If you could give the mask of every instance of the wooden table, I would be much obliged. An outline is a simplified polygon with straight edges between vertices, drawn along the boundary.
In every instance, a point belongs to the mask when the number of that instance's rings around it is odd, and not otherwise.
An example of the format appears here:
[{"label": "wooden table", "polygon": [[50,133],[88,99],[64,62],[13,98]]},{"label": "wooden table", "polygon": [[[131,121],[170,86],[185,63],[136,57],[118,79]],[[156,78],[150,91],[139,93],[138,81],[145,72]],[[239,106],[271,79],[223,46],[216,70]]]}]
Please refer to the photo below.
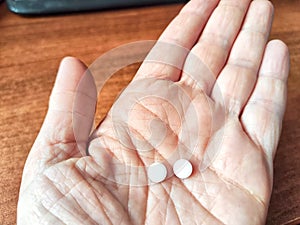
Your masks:
[{"label": "wooden table", "polygon": [[[161,32],[180,9],[182,4],[112,11],[75,14],[64,16],[55,16],[26,18],[10,13],[6,8],[5,4],[0,4],[0,128],[0,150],[1,154],[0,167],[0,224],[15,224],[18,193],[23,168],[26,157],[37,135],[47,109],[48,99],[60,60],[67,55],[76,56],[88,64],[102,54],[110,49],[125,43],[141,40],[157,39]],[[291,60],[291,68],[289,82],[287,109],[283,125],[283,131],[275,162],[274,188],[267,220],[267,224],[295,224],[300,223],[300,123],[300,21],[300,1],[296,0],[274,1],[276,10],[274,25],[271,35],[271,39],[278,38],[284,40],[290,48]],[[111,105],[115,94],[111,94],[111,90],[118,91],[131,79],[136,67],[130,67],[120,72],[120,76],[114,77],[103,94],[102,104],[107,108]]]}]

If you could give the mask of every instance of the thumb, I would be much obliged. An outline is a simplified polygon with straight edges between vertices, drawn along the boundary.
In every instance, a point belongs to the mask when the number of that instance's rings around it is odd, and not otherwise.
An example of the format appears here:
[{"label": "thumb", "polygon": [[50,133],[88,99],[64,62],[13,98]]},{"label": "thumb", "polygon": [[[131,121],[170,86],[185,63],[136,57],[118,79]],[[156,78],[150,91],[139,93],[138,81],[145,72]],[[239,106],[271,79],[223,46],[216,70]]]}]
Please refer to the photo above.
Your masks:
[{"label": "thumb", "polygon": [[[80,153],[74,127],[74,118],[76,122],[76,126],[80,131],[78,137],[80,137],[82,142],[87,143],[90,130],[93,123],[97,93],[95,85],[92,76],[87,72],[87,67],[80,61],[75,58],[67,57],[62,60],[52,92],[49,103],[49,108],[45,119],[39,134],[32,148],[26,161],[22,178],[20,193],[34,180],[36,174],[38,174],[48,166],[73,157],[79,157]],[[73,102],[77,103],[75,108]]]},{"label": "thumb", "polygon": [[79,157],[81,152],[85,151],[85,146],[88,140],[88,137],[93,124],[96,102],[97,104],[97,92],[93,78],[88,72],[86,67],[82,62],[75,58],[71,57],[67,57],[62,60],[52,92],[49,103],[49,108],[38,138],[38,145],[46,146],[46,148],[40,148],[36,151],[42,151],[38,154],[46,161],[50,161],[53,163],[67,159],[71,157]]}]

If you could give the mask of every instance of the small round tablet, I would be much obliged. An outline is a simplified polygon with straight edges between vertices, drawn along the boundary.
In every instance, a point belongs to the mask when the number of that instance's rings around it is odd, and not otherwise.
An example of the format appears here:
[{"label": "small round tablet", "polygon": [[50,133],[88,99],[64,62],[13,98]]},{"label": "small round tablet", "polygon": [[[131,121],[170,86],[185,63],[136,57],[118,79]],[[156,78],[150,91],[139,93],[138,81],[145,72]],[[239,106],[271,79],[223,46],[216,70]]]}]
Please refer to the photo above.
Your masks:
[{"label": "small round tablet", "polygon": [[188,160],[184,159],[178,159],[173,166],[173,171],[174,173],[178,178],[183,179],[188,178],[192,173],[193,169],[192,165]]},{"label": "small round tablet", "polygon": [[164,180],[166,180],[165,179],[167,175],[167,170],[165,166],[161,163],[154,163],[148,167],[148,176],[151,181],[155,183],[158,183]]}]

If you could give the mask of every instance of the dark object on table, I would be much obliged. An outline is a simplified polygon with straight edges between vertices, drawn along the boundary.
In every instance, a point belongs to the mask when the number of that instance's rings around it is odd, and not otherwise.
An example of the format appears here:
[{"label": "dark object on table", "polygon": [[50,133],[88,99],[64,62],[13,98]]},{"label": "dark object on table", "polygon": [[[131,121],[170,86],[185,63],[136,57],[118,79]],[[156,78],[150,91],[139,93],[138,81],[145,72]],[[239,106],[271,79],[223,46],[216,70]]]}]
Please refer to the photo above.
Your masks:
[{"label": "dark object on table", "polygon": [[119,8],[141,6],[145,6],[159,4],[174,3],[187,2],[187,0],[7,0],[7,5],[9,9],[13,12],[20,14],[48,14],[57,13],[74,12],[96,10],[101,10],[115,8]]}]

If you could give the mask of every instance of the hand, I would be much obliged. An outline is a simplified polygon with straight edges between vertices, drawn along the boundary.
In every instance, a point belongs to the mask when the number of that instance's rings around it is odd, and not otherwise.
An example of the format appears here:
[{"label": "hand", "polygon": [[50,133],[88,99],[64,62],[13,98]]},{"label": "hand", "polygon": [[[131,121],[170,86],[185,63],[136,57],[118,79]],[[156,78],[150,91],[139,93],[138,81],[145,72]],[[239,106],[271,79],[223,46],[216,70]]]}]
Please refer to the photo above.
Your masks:
[{"label": "hand", "polygon": [[[216,83],[202,75],[195,86],[194,78],[174,67],[153,63],[144,63],[133,80],[140,81],[150,77],[174,83],[188,94],[196,109],[197,123],[187,136],[194,137],[193,129],[201,128],[200,135],[196,137],[198,146],[189,159],[193,166],[194,172],[189,178],[181,180],[173,176],[158,184],[134,186],[129,184],[125,185],[122,181],[148,178],[145,168],[138,175],[135,171],[122,170],[122,165],[147,166],[156,161],[164,160],[172,166],[169,156],[173,154],[180,143],[188,145],[187,140],[181,138],[180,129],[181,125],[180,114],[176,113],[168,103],[156,98],[147,98],[135,106],[128,118],[128,126],[132,130],[124,135],[130,140],[132,135],[141,140],[148,140],[149,134],[147,122],[156,119],[167,125],[166,136],[162,143],[150,152],[140,152],[136,145],[126,146],[119,142],[114,130],[114,122],[111,111],[95,132],[93,140],[89,143],[88,156],[81,156],[74,136],[72,118],[72,106],[78,82],[82,77],[86,68],[81,62],[73,58],[66,58],[62,61],[50,100],[49,109],[43,125],[28,157],[24,170],[18,205],[18,224],[191,224],[264,224],[272,188],[273,168],[273,160],[279,139],[286,100],[286,84],[289,67],[289,57],[286,45],[278,40],[267,42],[272,20],[273,10],[271,3],[263,0],[220,1],[214,0],[209,1],[192,0],[182,10],[161,35],[160,40],[187,48],[207,66],[215,77]],[[210,151],[215,152],[214,157],[207,164],[207,168],[201,172],[198,168],[205,160]],[[222,141],[217,149],[209,149],[207,145],[219,139],[220,130]],[[81,120],[91,125],[93,112],[92,108]],[[225,119],[216,127],[212,126],[212,121],[218,121],[223,114]],[[184,68],[191,66],[187,57]],[[81,100],[83,104],[90,99],[86,97]],[[88,140],[88,135],[82,139]]]}]

